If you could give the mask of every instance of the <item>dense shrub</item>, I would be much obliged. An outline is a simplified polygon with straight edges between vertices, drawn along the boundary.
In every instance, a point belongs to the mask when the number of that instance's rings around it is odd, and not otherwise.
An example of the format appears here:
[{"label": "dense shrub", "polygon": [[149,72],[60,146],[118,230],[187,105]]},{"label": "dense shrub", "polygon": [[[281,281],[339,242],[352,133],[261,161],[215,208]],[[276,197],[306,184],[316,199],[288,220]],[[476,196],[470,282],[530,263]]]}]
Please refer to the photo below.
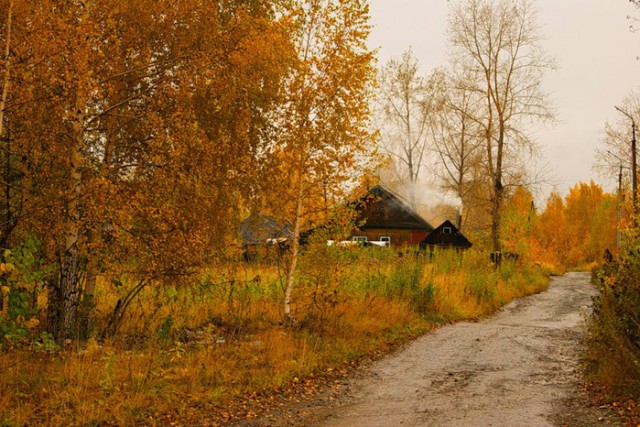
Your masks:
[{"label": "dense shrub", "polygon": [[610,260],[594,271],[593,279],[601,292],[594,300],[594,309],[589,324],[587,363],[587,372],[589,379],[611,399],[640,397],[640,242],[634,233],[627,238],[619,255]]}]

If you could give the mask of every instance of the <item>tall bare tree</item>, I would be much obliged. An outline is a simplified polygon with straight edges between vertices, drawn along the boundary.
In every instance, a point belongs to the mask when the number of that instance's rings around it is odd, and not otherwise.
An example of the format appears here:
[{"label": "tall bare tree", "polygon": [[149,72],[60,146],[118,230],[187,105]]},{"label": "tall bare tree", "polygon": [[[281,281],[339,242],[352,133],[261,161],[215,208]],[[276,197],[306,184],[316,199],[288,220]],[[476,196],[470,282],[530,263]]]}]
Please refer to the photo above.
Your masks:
[{"label": "tall bare tree", "polygon": [[[603,177],[609,177],[617,179],[621,167],[627,171],[631,169],[632,155],[630,142],[632,139],[632,124],[630,119],[622,114],[618,114],[615,122],[605,122],[604,135],[602,146],[598,147],[596,155],[597,161],[595,168]],[[618,106],[623,111],[631,115],[636,123],[640,123],[640,91],[634,90],[627,95]]]},{"label": "tall bare tree", "polygon": [[438,157],[439,173],[444,189],[454,194],[460,201],[464,216],[468,216],[469,211],[472,206],[476,205],[474,187],[479,183],[478,176],[481,170],[482,150],[480,128],[473,118],[478,116],[479,103],[478,98],[465,84],[448,77],[444,100],[444,107],[438,111],[436,118],[432,123],[433,140]]},{"label": "tall bare tree", "polygon": [[381,148],[393,161],[393,169],[397,179],[406,187],[411,205],[416,208],[416,188],[431,145],[430,138],[430,126],[436,112],[441,106],[442,85],[444,76],[441,70],[436,70],[428,77],[423,77],[420,73],[419,65],[411,50],[407,50],[399,59],[392,59],[382,68],[379,78],[380,87],[378,101],[382,123],[380,123],[381,133]]},{"label": "tall bare tree", "polygon": [[469,113],[470,117],[480,126],[484,148],[486,174],[492,181],[491,200],[491,243],[494,251],[501,251],[500,235],[501,213],[506,186],[514,184],[510,178],[514,169],[514,160],[528,152],[533,153],[535,144],[526,133],[526,125],[536,121],[552,120],[554,116],[547,96],[542,89],[542,79],[545,72],[554,68],[554,62],[541,48],[541,34],[536,22],[537,12],[532,2],[528,0],[466,0],[452,7],[449,25],[449,34],[452,67],[468,77],[467,88],[482,100],[478,113]]}]

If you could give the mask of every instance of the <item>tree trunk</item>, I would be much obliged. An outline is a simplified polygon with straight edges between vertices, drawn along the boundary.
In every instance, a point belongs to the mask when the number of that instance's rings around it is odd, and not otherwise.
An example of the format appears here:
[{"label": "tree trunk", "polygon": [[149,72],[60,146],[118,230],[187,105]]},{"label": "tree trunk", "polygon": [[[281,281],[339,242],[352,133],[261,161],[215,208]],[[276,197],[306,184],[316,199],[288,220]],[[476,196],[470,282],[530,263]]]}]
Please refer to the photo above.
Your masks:
[{"label": "tree trunk", "polygon": [[293,240],[291,246],[291,256],[289,266],[287,273],[284,298],[284,318],[285,326],[292,326],[296,323],[291,313],[291,296],[295,274],[299,253],[299,244],[300,228],[302,217],[303,189],[304,185],[303,180],[303,173],[300,171],[298,182],[294,223]]},{"label": "tree trunk", "polygon": [[[96,240],[96,231],[87,232],[87,241],[88,253],[86,256],[86,263],[84,266],[84,274],[85,280],[84,289],[80,306],[79,321],[78,319],[79,335],[83,338],[89,338],[91,335],[91,321],[94,315],[95,305],[94,296],[97,278],[101,266],[98,260],[95,248]],[[109,175],[110,155],[110,149],[111,145],[108,136],[105,142],[103,158],[99,168],[100,176],[104,179],[108,179]],[[112,130],[111,122],[108,129]]]},{"label": "tree trunk", "polygon": [[4,191],[5,202],[4,200],[5,216],[4,223],[2,229],[2,234],[0,237],[0,248],[7,248],[10,235],[12,233],[14,226],[14,219],[12,213],[11,188],[12,187],[11,170],[11,136],[7,130],[5,140],[5,153],[3,177],[5,186]]},{"label": "tree trunk", "polygon": [[9,91],[11,72],[11,61],[10,52],[12,29],[13,1],[9,1],[9,5],[7,15],[7,26],[5,38],[4,59],[4,72],[0,102],[0,139],[5,142],[4,174],[5,196],[5,220],[2,229],[2,234],[0,237],[0,248],[6,249],[10,234],[13,229],[13,219],[11,211],[11,153],[9,129],[4,126],[6,103]]},{"label": "tree trunk", "polygon": [[[1,141],[5,132],[4,125],[4,119],[6,106],[6,102],[9,90],[11,71],[11,60],[10,53],[12,30],[13,0],[10,0],[7,13],[5,41],[4,52],[4,72],[2,84],[2,89],[0,97],[0,139]],[[4,296],[0,291],[0,311],[4,310]],[[8,135],[6,138],[7,158],[10,156],[9,147],[10,141]],[[8,238],[7,233],[4,233],[2,247],[6,247],[6,241]],[[5,186],[6,184],[7,192],[9,188],[9,174],[7,173]],[[2,280],[2,285],[7,286],[7,277],[5,276]],[[7,199],[7,215],[10,214],[8,197]],[[8,221],[3,230],[7,230],[9,226],[9,222]]]},{"label": "tree trunk", "polygon": [[78,310],[82,292],[81,280],[82,276],[82,265],[79,247],[80,233],[80,212],[79,201],[82,189],[82,157],[80,143],[82,135],[82,114],[78,113],[74,126],[76,133],[75,143],[71,155],[70,187],[71,193],[68,208],[65,243],[60,252],[60,257],[59,273],[57,283],[51,287],[49,295],[54,298],[48,301],[49,315],[49,329],[58,342],[76,336],[78,332]]},{"label": "tree trunk", "polygon": [[11,70],[10,51],[12,31],[13,0],[10,0],[7,13],[6,30],[4,52],[4,73],[2,87],[2,91],[0,99],[0,138],[4,135],[4,117],[10,82]]},{"label": "tree trunk", "polygon": [[96,267],[88,261],[85,267],[85,285],[82,294],[82,300],[79,309],[78,332],[80,337],[84,339],[88,339],[92,333],[91,321],[94,315],[95,304],[94,297],[97,275]]},{"label": "tree trunk", "polygon": [[68,338],[76,336],[78,329],[78,321],[77,317],[81,291],[80,283],[81,279],[80,274],[81,268],[79,260],[77,245],[64,251],[61,256],[60,267],[60,271],[56,281],[49,284],[47,310],[48,331],[55,337],[56,341],[61,342]]},{"label": "tree trunk", "polygon": [[501,218],[501,213],[503,193],[502,182],[497,178],[494,185],[494,194],[492,202],[492,218],[491,235],[492,247],[494,252],[500,252],[501,250],[500,236]]},{"label": "tree trunk", "polygon": [[80,281],[80,262],[77,243],[72,246],[72,247],[65,249],[60,276],[61,312],[58,338],[62,339],[74,337],[78,331],[77,316],[81,292]]},{"label": "tree trunk", "polygon": [[501,215],[502,203],[504,195],[504,189],[502,179],[502,173],[504,146],[505,135],[503,118],[500,115],[500,123],[499,134],[497,142],[496,167],[494,173],[494,190],[492,205],[492,220],[491,237],[493,249],[494,252],[501,252]]},{"label": "tree trunk", "polygon": [[[80,82],[77,91],[75,108],[76,112],[72,125],[73,135],[69,163],[69,174],[68,201],[66,219],[65,241],[59,255],[60,260],[58,282],[53,288],[57,290],[56,298],[47,302],[52,313],[49,317],[49,325],[50,331],[59,343],[65,339],[77,336],[78,330],[78,310],[81,299],[82,291],[81,283],[83,268],[80,251],[81,215],[81,202],[82,198],[84,159],[82,149],[84,141],[84,128],[86,101],[86,89],[85,82]],[[79,68],[80,75],[87,76],[87,65],[85,61]]]}]

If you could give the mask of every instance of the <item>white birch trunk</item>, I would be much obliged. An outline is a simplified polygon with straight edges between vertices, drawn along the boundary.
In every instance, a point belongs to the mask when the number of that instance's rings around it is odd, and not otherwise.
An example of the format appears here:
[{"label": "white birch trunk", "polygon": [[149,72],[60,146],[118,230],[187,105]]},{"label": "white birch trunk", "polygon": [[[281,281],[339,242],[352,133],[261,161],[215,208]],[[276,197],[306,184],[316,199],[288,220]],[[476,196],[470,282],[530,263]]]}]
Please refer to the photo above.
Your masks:
[{"label": "white birch trunk", "polygon": [[284,318],[285,326],[293,326],[295,320],[291,313],[291,298],[296,269],[299,255],[299,245],[300,229],[302,217],[302,208],[304,192],[303,174],[300,170],[296,198],[296,206],[294,222],[293,240],[291,246],[291,256],[289,266],[287,272],[284,299]]}]

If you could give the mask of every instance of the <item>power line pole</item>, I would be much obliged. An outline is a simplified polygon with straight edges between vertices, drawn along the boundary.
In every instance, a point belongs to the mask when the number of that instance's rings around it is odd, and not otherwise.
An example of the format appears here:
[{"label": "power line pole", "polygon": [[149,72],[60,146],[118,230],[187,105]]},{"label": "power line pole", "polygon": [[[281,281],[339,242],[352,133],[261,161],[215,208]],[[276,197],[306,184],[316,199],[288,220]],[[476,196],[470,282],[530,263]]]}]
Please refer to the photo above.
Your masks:
[{"label": "power line pole", "polygon": [[623,206],[625,201],[625,196],[623,192],[623,168],[630,169],[626,166],[623,166],[624,160],[612,152],[607,150],[607,153],[619,161],[618,187],[617,212],[617,222],[616,227],[617,233],[616,246],[619,250],[621,248],[622,238],[622,229],[621,225],[622,215]]},{"label": "power line pole", "polygon": [[619,168],[618,183],[618,197],[617,228],[617,248],[620,249],[621,247],[622,236],[621,231],[621,227],[622,207],[623,203],[622,186],[622,171],[623,167],[621,163]]},{"label": "power line pole", "polygon": [[637,199],[638,195],[637,180],[637,160],[636,137],[636,125],[635,120],[632,119],[632,171],[633,209],[634,216],[633,221],[634,227],[637,227],[638,215],[638,208]]}]

